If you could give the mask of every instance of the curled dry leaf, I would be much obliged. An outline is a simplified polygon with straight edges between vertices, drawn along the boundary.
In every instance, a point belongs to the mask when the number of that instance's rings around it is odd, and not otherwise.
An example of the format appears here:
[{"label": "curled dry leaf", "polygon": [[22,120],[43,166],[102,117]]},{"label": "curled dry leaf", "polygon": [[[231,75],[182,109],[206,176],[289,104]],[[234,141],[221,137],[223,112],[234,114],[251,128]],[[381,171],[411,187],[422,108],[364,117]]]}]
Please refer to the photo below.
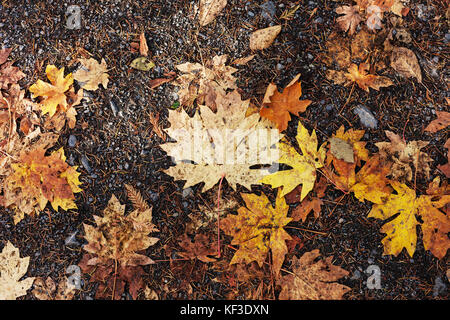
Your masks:
[{"label": "curled dry leaf", "polygon": [[289,207],[279,192],[274,209],[267,198],[263,193],[260,197],[254,194],[244,194],[240,193],[245,202],[246,206],[238,209],[238,215],[229,215],[221,221],[221,227],[226,234],[233,236],[232,245],[239,245],[239,249],[235,253],[230,264],[240,263],[242,262],[247,264],[255,260],[261,268],[270,249],[272,253],[273,269],[275,274],[278,275],[287,252],[286,240],[291,240],[290,235],[282,228],[289,223],[292,219],[287,217]]},{"label": "curled dry leaf", "polygon": [[347,32],[347,30],[351,36],[354,32],[355,32],[356,28],[362,20],[361,16],[359,14],[359,6],[342,6],[337,8],[336,9],[336,13],[342,15],[336,20],[338,24],[342,31]]},{"label": "curled dry leaf", "polygon": [[20,258],[20,253],[18,248],[16,248],[8,241],[0,254],[0,300],[15,300],[17,298],[27,294],[27,290],[30,289],[35,278],[26,278],[23,280],[19,280],[27,273],[30,257]]},{"label": "curled dry leaf", "polygon": [[287,129],[288,123],[291,120],[290,113],[296,115],[307,110],[305,109],[311,104],[312,100],[299,100],[302,94],[301,82],[297,80],[301,77],[299,73],[284,89],[282,93],[279,92],[275,84],[271,83],[266,90],[263,102],[263,106],[260,110],[261,117],[268,119],[276,124],[279,131],[283,131]]},{"label": "curled dry leaf", "polygon": [[139,46],[139,51],[141,55],[147,57],[148,55],[148,49],[149,51],[147,44],[144,31],[140,34],[139,41],[140,39]]},{"label": "curled dry leaf", "polygon": [[73,78],[78,81],[82,83],[81,87],[86,90],[97,90],[100,83],[106,89],[109,81],[108,77],[106,61],[102,58],[100,65],[96,60],[92,58],[88,59],[80,58],[79,60],[82,66],[82,69],[78,70],[73,74]]},{"label": "curled dry leaf", "polygon": [[338,283],[336,281],[348,275],[347,271],[338,266],[333,265],[332,261],[333,257],[323,258],[315,262],[320,255],[319,250],[317,249],[306,253],[301,258],[293,257],[292,262],[292,274],[282,277],[279,283],[282,288],[279,298],[281,300],[339,300],[343,299],[343,295],[352,289],[348,287]]},{"label": "curled dry leaf", "polygon": [[407,48],[401,47],[394,47],[391,54],[390,59],[390,63],[392,68],[398,72],[398,73],[407,78],[416,78],[420,84],[422,81],[422,76],[420,66],[417,58],[414,52]]},{"label": "curled dry leaf", "polygon": [[201,26],[205,26],[213,21],[225,7],[227,4],[227,0],[200,0],[199,7],[199,23]]},{"label": "curled dry leaf", "polygon": [[253,50],[262,50],[267,48],[270,46],[281,31],[281,25],[278,25],[274,26],[258,30],[252,33],[250,37],[250,49]]}]

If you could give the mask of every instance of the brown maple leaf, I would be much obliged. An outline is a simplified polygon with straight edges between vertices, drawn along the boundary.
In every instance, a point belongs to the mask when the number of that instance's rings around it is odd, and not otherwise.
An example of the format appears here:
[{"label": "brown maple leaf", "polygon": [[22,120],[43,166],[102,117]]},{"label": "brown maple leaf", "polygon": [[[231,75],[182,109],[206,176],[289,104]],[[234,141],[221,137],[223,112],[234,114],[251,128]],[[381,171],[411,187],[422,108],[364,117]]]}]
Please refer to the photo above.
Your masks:
[{"label": "brown maple leaf", "polygon": [[344,14],[336,20],[338,24],[342,31],[347,32],[347,30],[351,36],[354,32],[355,32],[356,28],[362,20],[361,16],[359,14],[359,7],[357,6],[344,6],[346,5],[336,8],[336,13],[339,14]]},{"label": "brown maple leaf", "polygon": [[432,132],[436,132],[440,130],[449,126],[450,124],[450,112],[440,111],[436,111],[437,117],[437,119],[433,120],[425,129],[425,131]]},{"label": "brown maple leaf", "polygon": [[16,83],[26,75],[17,67],[13,66],[13,62],[7,60],[12,50],[11,48],[7,48],[3,49],[0,49],[0,89],[8,89],[9,86]]},{"label": "brown maple leaf", "polygon": [[332,256],[320,260],[315,262],[320,255],[319,250],[317,249],[310,252],[305,253],[301,258],[293,257],[292,264],[293,273],[283,277],[280,281],[282,289],[279,298],[281,300],[339,300],[343,299],[343,295],[352,289],[336,282],[336,281],[350,274],[346,270],[332,264]]},{"label": "brown maple leaf", "polygon": [[299,73],[284,89],[282,93],[278,92],[276,84],[270,83],[267,89],[263,101],[263,106],[260,110],[261,117],[267,118],[276,124],[280,132],[286,130],[288,123],[291,119],[290,113],[297,115],[301,112],[305,111],[307,107],[311,104],[312,100],[299,100],[302,94],[301,82],[297,80],[301,77]]},{"label": "brown maple leaf", "polygon": [[179,255],[185,258],[190,259],[197,259],[205,263],[217,261],[215,259],[207,256],[217,254],[217,249],[211,244],[211,240],[207,235],[199,233],[196,234],[193,243],[185,232],[179,241],[179,245],[184,251],[179,253]]}]

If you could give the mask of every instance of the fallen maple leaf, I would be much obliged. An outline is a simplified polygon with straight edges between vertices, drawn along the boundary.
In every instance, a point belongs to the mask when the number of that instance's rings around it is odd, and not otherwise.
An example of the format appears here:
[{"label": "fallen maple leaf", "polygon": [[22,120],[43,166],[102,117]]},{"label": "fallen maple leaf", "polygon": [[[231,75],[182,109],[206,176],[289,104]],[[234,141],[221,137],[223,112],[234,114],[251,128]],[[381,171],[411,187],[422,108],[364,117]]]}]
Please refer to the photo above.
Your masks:
[{"label": "fallen maple leaf", "polygon": [[30,289],[35,278],[30,277],[20,280],[27,272],[29,264],[30,257],[20,258],[20,253],[18,248],[16,248],[8,241],[0,254],[0,300],[16,300],[16,298],[26,295],[28,289]]},{"label": "fallen maple leaf", "polygon": [[291,120],[290,113],[296,115],[307,110],[305,109],[311,104],[312,100],[299,100],[302,94],[301,82],[297,80],[301,77],[299,73],[284,89],[282,93],[278,92],[276,84],[270,83],[267,89],[263,101],[263,106],[260,110],[260,116],[266,118],[275,123],[280,132],[286,130],[289,121]]},{"label": "fallen maple leaf", "polygon": [[279,274],[285,256],[287,252],[286,240],[291,240],[289,234],[282,228],[293,219],[287,217],[289,208],[280,192],[276,200],[275,208],[271,205],[267,197],[263,193],[260,197],[254,194],[241,194],[246,206],[238,209],[238,215],[229,215],[221,221],[220,225],[226,234],[233,236],[232,245],[240,245],[239,249],[235,253],[230,264],[240,263],[242,262],[247,264],[255,260],[261,268],[270,249],[272,253],[273,269],[275,276]]},{"label": "fallen maple leaf", "polygon": [[315,218],[318,218],[321,210],[321,205],[323,204],[322,200],[317,197],[311,197],[311,199],[305,198],[298,206],[294,208],[291,214],[292,221],[297,221],[302,220],[302,222],[305,222],[307,217],[312,210],[314,213]]},{"label": "fallen maple leaf", "polygon": [[433,120],[425,129],[425,131],[432,132],[436,132],[440,130],[449,126],[450,124],[450,112],[440,111],[436,111],[437,117],[437,119]]},{"label": "fallen maple leaf", "polygon": [[250,43],[249,45],[251,50],[262,50],[267,48],[270,46],[281,31],[281,25],[278,25],[266,28],[255,31],[250,35]]},{"label": "fallen maple leaf", "polygon": [[218,112],[214,113],[206,106],[201,106],[192,118],[184,111],[169,110],[169,120],[171,127],[167,130],[167,134],[178,142],[162,144],[161,148],[166,151],[168,155],[173,157],[177,165],[164,171],[178,180],[187,180],[184,189],[204,181],[205,183],[202,192],[209,190],[224,176],[233,189],[236,189],[237,182],[250,190],[251,184],[258,184],[260,179],[269,173],[266,168],[256,169],[249,169],[254,165],[269,165],[278,159],[278,151],[270,148],[279,138],[278,130],[268,129],[263,122],[259,122],[260,117],[257,113],[245,118],[245,114],[249,104],[248,100],[242,101],[240,95],[236,90],[216,99]]},{"label": "fallen maple leaf", "polygon": [[359,6],[344,6],[346,5],[336,8],[336,13],[339,14],[344,14],[336,20],[338,24],[342,31],[347,32],[347,30],[351,36],[354,32],[355,32],[356,28],[362,20],[361,16],[359,14]]},{"label": "fallen maple leaf", "polygon": [[98,216],[94,216],[97,228],[84,223],[85,234],[85,238],[89,243],[83,247],[84,250],[97,256],[87,261],[87,265],[107,265],[111,260],[116,261],[123,267],[145,265],[155,263],[150,258],[137,252],[148,248],[156,243],[160,239],[147,236],[150,233],[159,231],[152,222],[152,211],[149,207],[144,210],[139,210],[139,207],[125,217],[125,205],[122,205],[113,194],[104,211],[103,217]]},{"label": "fallen maple leaf", "polygon": [[227,0],[200,0],[199,7],[199,23],[201,26],[205,26],[213,21],[219,14],[227,4]]},{"label": "fallen maple leaf", "polygon": [[34,214],[43,210],[49,201],[56,212],[60,206],[63,210],[76,209],[75,198],[74,193],[83,191],[78,187],[81,183],[78,179],[80,173],[76,171],[77,167],[71,167],[65,162],[66,158],[62,148],[46,157],[44,148],[36,148],[36,149],[22,153],[17,162],[10,164],[13,172],[5,179],[4,188],[5,207],[11,206],[19,210],[15,210],[14,223],[16,224],[24,218],[24,214]]},{"label": "fallen maple leaf", "polygon": [[336,282],[336,281],[350,274],[346,270],[332,264],[332,256],[320,260],[315,262],[320,255],[319,249],[304,253],[301,258],[293,257],[292,262],[292,273],[281,278],[280,283],[282,290],[279,297],[280,300],[339,300],[343,299],[343,295],[352,289]]},{"label": "fallen maple leaf", "polygon": [[365,91],[369,92],[369,87],[374,89],[378,91],[382,87],[387,87],[393,85],[393,82],[388,78],[383,76],[379,76],[371,74],[368,75],[369,65],[365,63],[361,63],[358,68],[357,64],[352,64],[348,69],[348,73],[345,73],[345,75],[350,82],[356,82],[359,87]]},{"label": "fallen maple leaf", "polygon": [[301,156],[294,147],[288,144],[286,140],[281,141],[278,145],[280,156],[278,162],[284,164],[288,165],[293,168],[289,170],[278,171],[263,178],[259,182],[269,184],[274,188],[283,187],[280,193],[282,197],[292,191],[298,185],[302,183],[301,202],[309,192],[313,189],[316,178],[316,169],[321,168],[324,163],[326,150],[324,144],[317,150],[318,144],[315,129],[310,136],[307,130],[299,120],[298,124],[296,140],[302,152]]},{"label": "fallen maple leaf", "polygon": [[100,83],[106,89],[109,81],[107,71],[107,67],[106,63],[104,59],[102,59],[100,64],[94,58],[86,59],[80,58],[79,61],[83,68],[78,70],[73,74],[73,78],[79,82],[82,82],[81,87],[86,90],[97,90]]},{"label": "fallen maple leaf", "polygon": [[28,89],[35,97],[42,97],[41,104],[41,109],[43,114],[49,113],[51,118],[57,111],[59,106],[64,111],[66,111],[68,106],[67,99],[65,92],[68,91],[73,82],[73,77],[71,73],[64,77],[64,67],[60,69],[53,65],[48,65],[46,68],[46,73],[50,83],[43,82],[42,80],[39,80]]},{"label": "fallen maple leaf", "polygon": [[431,169],[428,163],[433,161],[428,154],[420,150],[429,144],[425,141],[411,141],[407,143],[399,136],[394,133],[389,131],[385,131],[386,135],[392,142],[380,142],[375,144],[379,149],[379,153],[382,160],[386,165],[390,167],[390,174],[393,179],[405,179],[408,181],[412,181],[412,171],[411,164],[413,164],[417,173],[422,173],[428,178]]},{"label": "fallen maple leaf", "polygon": [[212,245],[210,240],[208,236],[204,234],[198,233],[195,235],[194,242],[192,242],[186,233],[185,233],[179,241],[179,245],[184,251],[179,253],[179,255],[185,258],[190,259],[197,259],[205,263],[217,261],[215,259],[207,256],[217,254],[217,249]]},{"label": "fallen maple leaf", "polygon": [[[450,202],[450,195],[422,195],[416,198],[416,193],[405,185],[396,181],[389,182],[398,194],[391,194],[385,203],[374,205],[368,216],[379,219],[386,220],[398,214],[396,218],[384,224],[380,231],[387,234],[382,241],[384,248],[384,255],[392,255],[397,256],[405,248],[411,258],[416,250],[417,236],[416,226],[421,225],[425,250],[430,250],[434,256],[441,259],[445,256],[447,251],[450,247],[450,240],[447,235],[450,231],[450,217],[438,209],[443,207]],[[422,223],[415,216],[420,215]]]}]

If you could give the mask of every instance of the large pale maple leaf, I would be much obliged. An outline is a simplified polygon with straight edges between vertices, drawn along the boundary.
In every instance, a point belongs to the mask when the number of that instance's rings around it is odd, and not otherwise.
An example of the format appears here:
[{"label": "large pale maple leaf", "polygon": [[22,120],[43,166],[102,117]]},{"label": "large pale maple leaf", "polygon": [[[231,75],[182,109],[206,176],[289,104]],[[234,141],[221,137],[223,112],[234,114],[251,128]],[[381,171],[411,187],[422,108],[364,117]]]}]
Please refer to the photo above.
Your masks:
[{"label": "large pale maple leaf", "polygon": [[272,254],[273,268],[275,274],[278,275],[282,265],[285,256],[288,251],[285,241],[291,239],[290,235],[282,228],[289,223],[292,219],[287,217],[289,207],[279,192],[277,197],[275,207],[272,207],[267,197],[263,194],[260,197],[255,194],[240,194],[245,201],[246,207],[238,208],[238,215],[229,215],[221,221],[221,227],[225,233],[233,236],[232,245],[239,245],[239,249],[235,253],[230,263],[231,264],[239,263],[243,262],[247,264],[255,260],[261,268],[270,250]]},{"label": "large pale maple leaf", "polygon": [[171,127],[166,130],[168,135],[177,142],[162,144],[161,148],[174,158],[176,165],[164,171],[178,180],[186,180],[185,188],[204,182],[203,192],[213,187],[223,176],[235,190],[238,183],[249,189],[252,184],[259,184],[259,180],[270,172],[266,168],[250,169],[254,165],[270,165],[278,160],[278,151],[270,148],[280,138],[278,131],[267,127],[267,123],[261,122],[259,115],[255,114],[245,117],[249,104],[248,100],[243,101],[237,90],[216,98],[217,112],[213,113],[207,106],[200,106],[192,118],[183,110],[179,111],[169,111],[169,120]]},{"label": "large pale maple leaf", "polygon": [[65,112],[68,108],[67,98],[65,94],[73,83],[73,77],[71,73],[64,77],[64,67],[60,69],[53,65],[48,65],[46,68],[46,73],[50,83],[39,80],[28,89],[36,97],[42,97],[41,104],[41,109],[43,114],[49,113],[51,118],[58,110],[58,105]]},{"label": "large pale maple leaf", "polygon": [[27,294],[27,290],[30,289],[35,278],[31,278],[31,277],[20,280],[27,273],[30,257],[20,258],[20,253],[18,248],[16,248],[8,241],[0,254],[0,300],[14,300],[19,297]]},{"label": "large pale maple leaf", "polygon": [[286,130],[288,123],[291,119],[290,113],[297,115],[301,112],[305,111],[307,107],[311,104],[312,100],[299,100],[302,94],[301,82],[298,80],[301,74],[298,74],[284,89],[282,93],[278,92],[276,84],[270,83],[267,89],[263,101],[263,106],[260,110],[260,116],[266,118],[275,123],[280,132]]},{"label": "large pale maple leaf", "polygon": [[301,150],[302,154],[299,154],[296,149],[285,140],[278,143],[278,147],[280,154],[279,163],[292,167],[292,169],[278,171],[259,180],[263,183],[269,184],[274,188],[283,187],[280,192],[282,196],[287,194],[300,184],[302,184],[300,201],[302,201],[309,192],[313,189],[316,178],[316,169],[323,167],[325,159],[326,150],[324,143],[318,150],[318,144],[315,129],[310,136],[307,130],[299,120],[298,125],[296,139]]},{"label": "large pale maple leaf", "polygon": [[97,90],[100,84],[106,89],[109,81],[107,71],[107,67],[106,63],[104,59],[101,60],[101,63],[98,63],[95,59],[92,58],[88,59],[79,59],[80,63],[81,63],[83,68],[77,71],[73,74],[73,78],[78,81],[82,83],[81,87],[86,90]]},{"label": "large pale maple leaf", "polygon": [[[416,226],[420,225],[423,233],[423,241],[425,250],[430,250],[434,256],[440,259],[444,257],[447,251],[450,247],[450,240],[447,235],[450,231],[450,217],[439,209],[442,208],[450,202],[450,194],[437,194],[422,195],[417,197],[415,191],[407,187],[406,185],[396,181],[391,181],[390,183],[397,193],[391,194],[385,203],[374,205],[368,216],[379,219],[386,220],[398,214],[394,219],[384,224],[380,231],[388,235],[381,240],[384,246],[384,254],[397,256],[405,248],[411,258],[416,250],[417,238]],[[420,215],[422,223],[415,217]]]}]

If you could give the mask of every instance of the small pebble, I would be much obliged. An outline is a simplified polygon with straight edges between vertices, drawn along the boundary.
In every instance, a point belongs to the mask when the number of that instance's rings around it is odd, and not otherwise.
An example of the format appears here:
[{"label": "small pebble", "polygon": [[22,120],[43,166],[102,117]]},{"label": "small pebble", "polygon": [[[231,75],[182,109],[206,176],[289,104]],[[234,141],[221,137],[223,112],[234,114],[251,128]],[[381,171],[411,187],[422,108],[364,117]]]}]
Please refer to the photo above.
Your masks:
[{"label": "small pebble", "polygon": [[74,147],[76,144],[77,140],[75,136],[74,135],[70,135],[68,141],[69,148],[70,147]]},{"label": "small pebble", "polygon": [[358,115],[360,119],[361,124],[366,127],[370,128],[375,129],[377,128],[378,122],[370,110],[364,106],[363,107],[362,105],[357,107],[353,110],[354,114]]}]

